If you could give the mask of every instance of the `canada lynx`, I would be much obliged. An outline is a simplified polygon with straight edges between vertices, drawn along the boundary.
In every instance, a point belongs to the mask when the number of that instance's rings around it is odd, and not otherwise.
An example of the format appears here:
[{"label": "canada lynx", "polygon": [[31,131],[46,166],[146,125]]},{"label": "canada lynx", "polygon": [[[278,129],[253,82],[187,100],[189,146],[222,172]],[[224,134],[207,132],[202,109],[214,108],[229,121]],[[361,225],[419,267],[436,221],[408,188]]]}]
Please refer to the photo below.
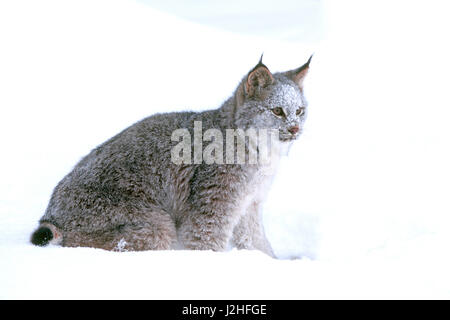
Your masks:
[{"label": "canada lynx", "polygon": [[[75,167],[55,188],[39,227],[32,235],[31,243],[42,246],[51,243],[72,247],[92,247],[122,251],[169,249],[190,249],[222,251],[234,247],[241,249],[258,249],[274,257],[272,249],[264,233],[260,207],[277,167],[277,157],[284,147],[290,145],[301,133],[305,119],[307,103],[303,94],[303,81],[309,69],[311,57],[302,67],[286,72],[272,74],[261,60],[243,79],[233,94],[220,108],[197,113],[187,112],[156,114],[136,123],[91,151]],[[277,153],[269,159],[269,163],[209,163],[196,161],[189,163],[173,161],[173,151],[178,142],[173,140],[173,132],[182,127],[191,134],[196,123],[201,123],[202,129],[217,129],[225,138],[227,129],[269,129],[278,131],[275,149]],[[245,140],[244,158],[248,159],[249,141]],[[191,142],[194,149],[199,141],[194,138]],[[213,152],[217,158],[221,151],[217,149]],[[204,142],[201,150],[209,148]]]}]

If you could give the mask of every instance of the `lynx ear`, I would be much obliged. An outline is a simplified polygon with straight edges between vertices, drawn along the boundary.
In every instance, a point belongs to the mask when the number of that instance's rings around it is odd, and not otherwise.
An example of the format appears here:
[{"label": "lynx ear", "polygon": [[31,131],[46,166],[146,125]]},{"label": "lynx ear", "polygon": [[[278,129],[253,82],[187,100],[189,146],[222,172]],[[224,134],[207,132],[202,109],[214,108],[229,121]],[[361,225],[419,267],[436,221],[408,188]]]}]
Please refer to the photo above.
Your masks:
[{"label": "lynx ear", "polygon": [[296,83],[302,90],[303,86],[303,82],[309,70],[309,66],[313,55],[311,55],[311,56],[307,62],[302,66],[300,68],[289,71],[286,73],[288,77]]},{"label": "lynx ear", "polygon": [[265,87],[272,83],[273,83],[273,77],[271,73],[267,67],[262,63],[262,55],[259,63],[250,71],[248,75],[244,85],[245,93],[247,97],[252,97],[259,92],[260,89]]}]

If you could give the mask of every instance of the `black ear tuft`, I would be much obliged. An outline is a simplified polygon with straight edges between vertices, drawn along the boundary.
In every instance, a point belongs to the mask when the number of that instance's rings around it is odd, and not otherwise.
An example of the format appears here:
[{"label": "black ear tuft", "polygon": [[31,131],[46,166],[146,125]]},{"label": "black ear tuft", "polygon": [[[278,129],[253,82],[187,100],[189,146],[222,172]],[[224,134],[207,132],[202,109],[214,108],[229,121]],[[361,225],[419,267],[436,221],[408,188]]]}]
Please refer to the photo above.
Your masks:
[{"label": "black ear tuft", "polygon": [[262,53],[259,61],[258,65],[260,64],[264,64],[262,62],[264,53]]},{"label": "black ear tuft", "polygon": [[309,68],[310,63],[314,55],[315,54],[312,54],[306,63],[298,69],[298,72],[300,72],[305,69]]},{"label": "black ear tuft", "polygon": [[311,55],[311,56],[305,64],[298,68],[287,72],[287,76],[297,83],[297,85],[301,88],[303,88],[303,82],[309,70],[310,63],[312,59],[313,55]]},{"label": "black ear tuft", "polygon": [[299,73],[307,69],[309,69],[309,65],[311,62],[312,58],[314,55],[313,53],[310,58],[309,56],[308,62],[307,60],[306,63],[299,68],[297,69],[297,73]]},{"label": "black ear tuft", "polygon": [[44,246],[48,244],[53,238],[53,234],[49,227],[41,226],[32,234],[31,241],[31,243],[38,246]]}]

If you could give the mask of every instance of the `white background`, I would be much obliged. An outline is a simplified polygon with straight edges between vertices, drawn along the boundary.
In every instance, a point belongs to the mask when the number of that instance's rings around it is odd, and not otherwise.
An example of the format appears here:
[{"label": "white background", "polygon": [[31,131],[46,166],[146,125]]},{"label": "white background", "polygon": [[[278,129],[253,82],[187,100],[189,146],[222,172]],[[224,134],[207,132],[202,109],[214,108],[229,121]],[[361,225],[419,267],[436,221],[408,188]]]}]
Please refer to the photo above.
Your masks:
[{"label": "white background", "polygon": [[[146,1],[137,2],[121,0],[47,1],[4,1],[0,3],[0,247],[0,298],[254,298],[450,298],[449,262],[450,118],[448,91],[449,61],[447,8],[445,1],[322,1],[230,2],[228,6],[195,1],[192,5]],[[256,64],[262,51],[265,64],[274,72],[295,68],[304,63],[311,53],[315,53],[305,90],[310,104],[306,130],[284,161],[265,206],[264,217],[268,237],[281,260],[273,260],[257,252],[235,251],[224,253],[170,251],[166,252],[116,253],[86,248],[34,247],[27,242],[46,206],[54,185],[91,149],[134,122],[154,113],[178,110],[202,110],[218,107],[232,92],[243,75]]]}]

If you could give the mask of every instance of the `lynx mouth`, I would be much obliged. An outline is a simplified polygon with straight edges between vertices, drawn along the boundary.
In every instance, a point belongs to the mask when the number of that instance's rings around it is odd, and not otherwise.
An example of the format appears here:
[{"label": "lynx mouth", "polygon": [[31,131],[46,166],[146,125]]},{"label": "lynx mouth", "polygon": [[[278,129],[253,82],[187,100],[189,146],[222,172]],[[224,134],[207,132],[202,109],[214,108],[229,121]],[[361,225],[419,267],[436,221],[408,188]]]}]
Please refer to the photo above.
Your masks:
[{"label": "lynx mouth", "polygon": [[293,141],[297,139],[297,137],[283,138],[280,137],[280,141],[283,142],[288,142]]},{"label": "lynx mouth", "polygon": [[279,136],[279,140],[283,142],[288,142],[296,140],[300,135],[301,133],[301,131],[297,132],[299,133],[293,134],[288,133],[284,134],[280,134]]}]

